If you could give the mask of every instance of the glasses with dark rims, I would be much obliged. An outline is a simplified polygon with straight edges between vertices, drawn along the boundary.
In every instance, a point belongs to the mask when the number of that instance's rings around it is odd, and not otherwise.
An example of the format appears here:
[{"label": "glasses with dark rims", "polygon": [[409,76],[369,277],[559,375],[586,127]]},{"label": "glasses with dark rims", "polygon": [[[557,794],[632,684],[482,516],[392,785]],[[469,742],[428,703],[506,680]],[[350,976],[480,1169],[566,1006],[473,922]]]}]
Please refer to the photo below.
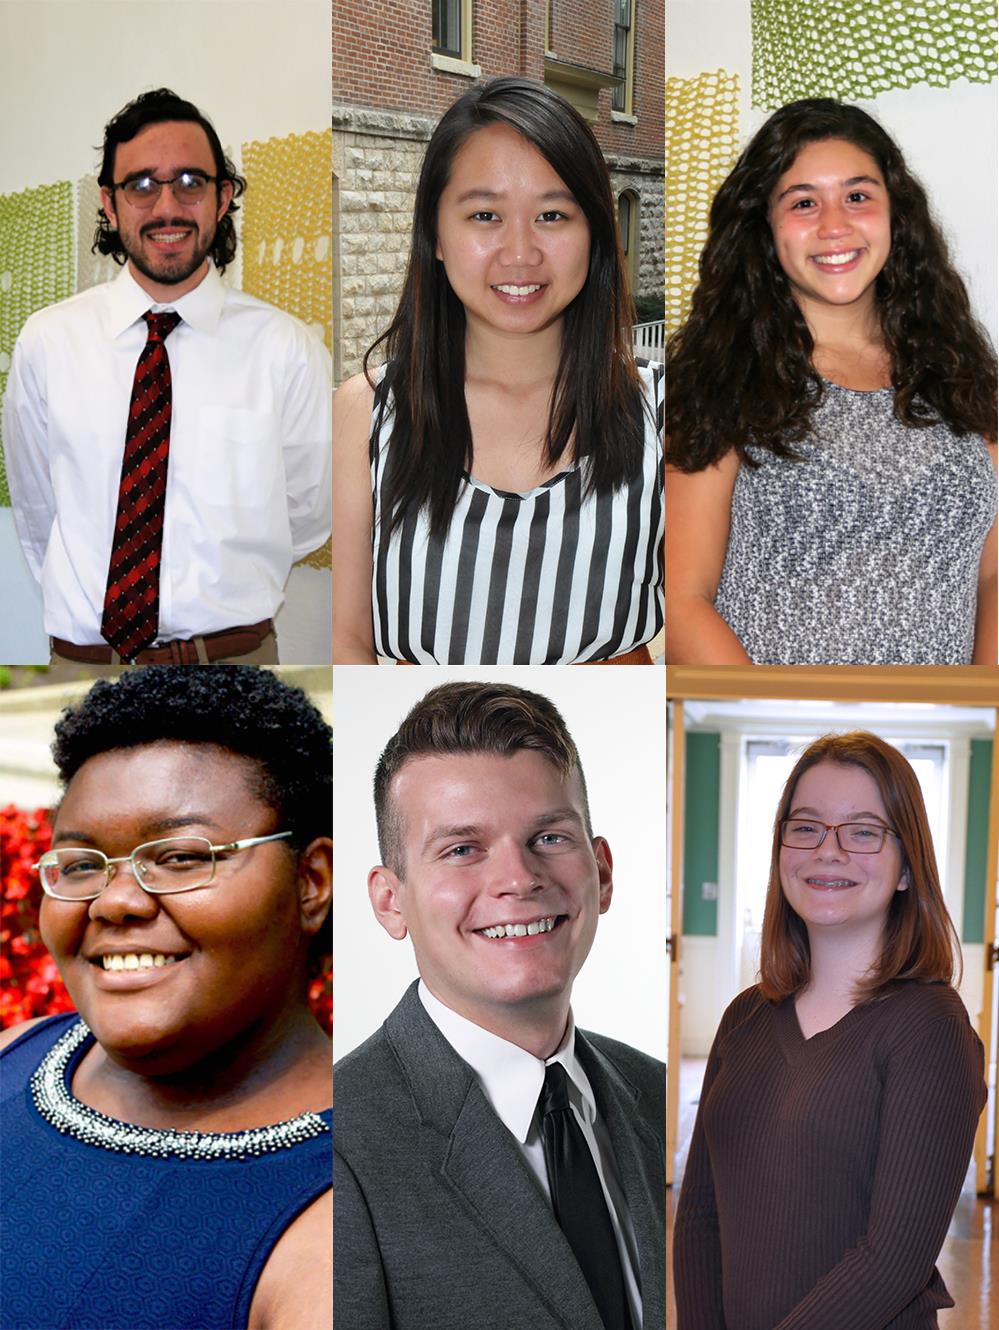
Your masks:
[{"label": "glasses with dark rims", "polygon": [[219,856],[225,856],[262,844],[290,837],[293,833],[284,831],[215,845],[202,836],[169,837],[145,843],[137,847],[127,856],[109,857],[101,851],[87,847],[62,847],[47,851],[33,867],[39,874],[44,893],[57,899],[71,901],[95,900],[108,886],[119,864],[130,863],[135,880],[142,889],[152,894],[176,894],[209,885],[214,879]]},{"label": "glasses with dark rims", "polygon": [[113,182],[112,189],[121,191],[132,206],[142,209],[151,207],[157,201],[164,186],[169,184],[174,199],[181,204],[195,204],[205,197],[209,183],[216,183],[220,177],[208,175],[202,172],[186,170],[164,180],[148,174],[136,176],[120,182]]},{"label": "glasses with dark rims", "polygon": [[868,822],[850,822],[832,825],[810,818],[784,819],[780,824],[780,839],[783,846],[796,849],[815,849],[821,846],[830,831],[834,832],[841,852],[854,854],[878,853],[882,850],[888,835],[898,838],[898,833],[884,825]]}]

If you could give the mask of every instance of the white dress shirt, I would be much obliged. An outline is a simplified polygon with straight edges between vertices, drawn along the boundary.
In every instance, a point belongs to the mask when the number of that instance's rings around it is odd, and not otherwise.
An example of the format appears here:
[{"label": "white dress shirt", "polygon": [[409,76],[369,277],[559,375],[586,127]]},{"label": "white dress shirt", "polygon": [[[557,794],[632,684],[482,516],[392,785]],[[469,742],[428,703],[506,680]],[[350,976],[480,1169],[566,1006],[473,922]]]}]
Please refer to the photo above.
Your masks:
[{"label": "white dress shirt", "polygon": [[174,308],[182,320],[166,340],[172,380],[172,420],[160,583],[160,639],[183,638],[267,619],[279,609],[292,562],[322,545],[329,535],[331,499],[331,370],[324,344],[297,319],[249,295],[224,286],[211,263],[202,283],[169,305],[154,304],[125,267],[116,279],[37,312],[27,320],[15,346],[4,402],[3,439],[16,528],[29,566],[42,587],[45,631],[78,644],[101,644],[100,630],[134,372],[147,335],[144,311]]},{"label": "white dress shirt", "polygon": [[568,1078],[570,1106],[591,1152],[608,1208],[622,1266],[633,1325],[642,1326],[642,1307],[638,1276],[637,1242],[606,1127],[598,1116],[594,1094],[588,1078],[575,1053],[575,1026],[570,1010],[566,1034],[559,1048],[546,1062],[461,1016],[438,1000],[421,980],[417,991],[428,1015],[460,1058],[470,1066],[494,1112],[515,1140],[550,1205],[550,1193],[537,1108],[547,1064],[561,1063]]}]

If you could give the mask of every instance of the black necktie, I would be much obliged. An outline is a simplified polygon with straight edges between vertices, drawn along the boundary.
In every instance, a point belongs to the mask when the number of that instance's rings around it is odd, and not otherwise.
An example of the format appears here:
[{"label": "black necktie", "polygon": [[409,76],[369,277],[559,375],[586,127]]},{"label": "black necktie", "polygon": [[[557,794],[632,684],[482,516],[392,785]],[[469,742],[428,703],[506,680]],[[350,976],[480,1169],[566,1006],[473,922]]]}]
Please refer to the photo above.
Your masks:
[{"label": "black necktie", "polygon": [[554,1063],[545,1067],[544,1084],[539,1101],[539,1112],[548,1180],[555,1215],[573,1250],[607,1330],[631,1330],[632,1324],[615,1236],[597,1171],[587,1143],[570,1107],[566,1073],[560,1063]]}]

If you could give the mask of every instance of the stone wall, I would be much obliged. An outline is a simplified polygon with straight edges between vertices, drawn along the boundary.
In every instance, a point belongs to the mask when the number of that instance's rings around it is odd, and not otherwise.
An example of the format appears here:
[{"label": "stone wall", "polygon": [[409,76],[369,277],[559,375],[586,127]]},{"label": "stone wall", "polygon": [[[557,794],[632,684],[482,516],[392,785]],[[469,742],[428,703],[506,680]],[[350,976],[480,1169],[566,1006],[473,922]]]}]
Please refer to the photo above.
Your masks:
[{"label": "stone wall", "polygon": [[334,225],[338,234],[334,273],[334,339],[339,344],[334,366],[337,382],[360,370],[366,350],[391,322],[402,287],[410,244],[413,205],[422,158],[435,121],[427,117],[334,107],[333,158],[334,196],[338,204]]},{"label": "stone wall", "polygon": [[640,206],[638,245],[638,258],[634,295],[662,295],[664,276],[664,174],[661,162],[644,159],[608,157],[613,192],[616,200],[623,191],[630,189],[638,195]]}]

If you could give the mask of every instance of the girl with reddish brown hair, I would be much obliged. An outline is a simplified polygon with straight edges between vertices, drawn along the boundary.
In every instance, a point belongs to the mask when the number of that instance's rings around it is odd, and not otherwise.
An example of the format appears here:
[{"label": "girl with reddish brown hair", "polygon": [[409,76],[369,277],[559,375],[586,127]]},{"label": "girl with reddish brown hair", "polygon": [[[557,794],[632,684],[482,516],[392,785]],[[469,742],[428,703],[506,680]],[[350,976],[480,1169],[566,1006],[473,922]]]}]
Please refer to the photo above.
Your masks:
[{"label": "girl with reddish brown hair", "polygon": [[985,1095],[982,1049],[952,982],[960,947],[943,899],[923,800],[914,771],[898,751],[873,734],[861,731],[818,739],[802,754],[786,784],[777,812],[761,954],[761,982],[736,998],[724,1015],[709,1059],[677,1215],[673,1270],[681,1330],[934,1330],[937,1309],[954,1305],[934,1264],[958,1199]]}]

